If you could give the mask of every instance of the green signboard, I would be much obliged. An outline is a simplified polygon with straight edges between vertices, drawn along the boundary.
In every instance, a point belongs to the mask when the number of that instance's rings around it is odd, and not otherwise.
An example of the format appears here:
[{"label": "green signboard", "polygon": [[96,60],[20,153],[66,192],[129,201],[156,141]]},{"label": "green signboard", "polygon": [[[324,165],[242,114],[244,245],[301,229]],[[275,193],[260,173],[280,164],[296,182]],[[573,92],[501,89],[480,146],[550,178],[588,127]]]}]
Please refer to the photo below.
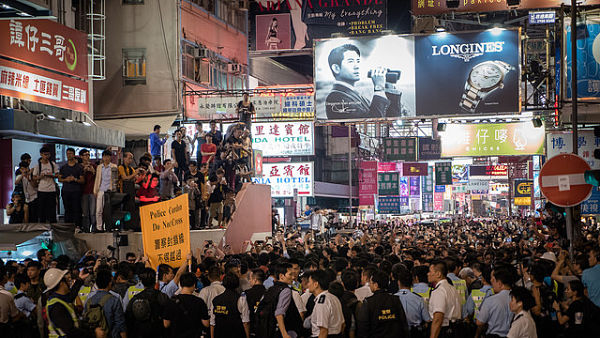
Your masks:
[{"label": "green signboard", "polygon": [[452,184],[452,163],[450,162],[436,162],[435,165],[435,184],[438,185],[448,185]]},{"label": "green signboard", "polygon": [[378,173],[378,194],[382,196],[399,195],[399,173]]},{"label": "green signboard", "polygon": [[401,138],[385,138],[383,142],[383,147],[384,161],[416,161],[417,157],[417,137],[403,137]]},{"label": "green signboard", "polygon": [[445,131],[440,133],[442,148],[442,157],[473,156],[492,156],[515,155],[544,155],[544,150],[545,130],[544,126],[536,128],[529,122],[500,123],[482,124],[448,124]]},{"label": "green signboard", "polygon": [[422,191],[424,194],[429,193],[433,193],[434,185],[434,176],[433,178],[434,172],[433,167],[429,166],[428,169],[428,175],[423,177],[422,184]]}]

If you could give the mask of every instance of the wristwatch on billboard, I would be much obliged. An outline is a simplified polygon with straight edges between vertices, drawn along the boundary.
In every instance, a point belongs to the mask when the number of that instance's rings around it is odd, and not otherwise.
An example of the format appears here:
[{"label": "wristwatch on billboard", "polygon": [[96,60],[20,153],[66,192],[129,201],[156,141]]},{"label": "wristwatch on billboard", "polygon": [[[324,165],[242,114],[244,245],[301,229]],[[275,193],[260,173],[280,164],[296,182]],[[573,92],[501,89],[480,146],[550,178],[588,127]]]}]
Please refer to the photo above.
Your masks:
[{"label": "wristwatch on billboard", "polygon": [[491,92],[498,88],[503,88],[503,83],[505,75],[515,68],[505,62],[497,60],[495,61],[486,61],[478,64],[473,67],[469,74],[459,106],[467,112],[474,113],[479,103]]}]

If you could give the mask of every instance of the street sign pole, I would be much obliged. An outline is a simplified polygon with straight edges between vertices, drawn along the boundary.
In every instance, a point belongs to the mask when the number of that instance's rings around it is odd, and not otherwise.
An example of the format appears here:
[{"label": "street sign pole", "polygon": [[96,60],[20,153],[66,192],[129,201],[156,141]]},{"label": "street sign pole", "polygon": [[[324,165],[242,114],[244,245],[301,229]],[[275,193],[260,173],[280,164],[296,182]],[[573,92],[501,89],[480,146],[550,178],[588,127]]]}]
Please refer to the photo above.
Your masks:
[{"label": "street sign pole", "polygon": [[[573,154],[578,155],[578,109],[577,72],[577,0],[571,0],[571,77],[572,109],[571,124],[572,122]],[[569,250],[570,258],[573,259],[573,207],[568,207],[567,212],[566,224],[567,230],[567,236],[569,240]]]}]

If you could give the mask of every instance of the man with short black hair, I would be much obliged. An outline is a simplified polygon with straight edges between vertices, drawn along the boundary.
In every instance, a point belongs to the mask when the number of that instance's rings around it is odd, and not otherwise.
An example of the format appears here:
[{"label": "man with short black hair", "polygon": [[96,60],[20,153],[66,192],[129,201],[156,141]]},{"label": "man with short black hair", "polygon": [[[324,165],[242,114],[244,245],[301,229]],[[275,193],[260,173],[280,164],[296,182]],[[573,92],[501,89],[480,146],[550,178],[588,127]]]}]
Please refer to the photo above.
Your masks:
[{"label": "man with short black hair", "polygon": [[209,327],[209,323],[210,317],[208,313],[208,308],[202,299],[194,295],[197,279],[194,274],[187,272],[180,277],[181,290],[180,294],[173,297],[171,301],[166,306],[164,319],[165,327],[169,329],[170,333],[170,337],[176,338],[183,337],[199,337],[202,333],[204,329]]},{"label": "man with short black hair", "polygon": [[453,324],[451,328],[452,323],[461,319],[462,315],[461,311],[460,298],[457,291],[448,281],[446,277],[448,272],[446,264],[442,261],[433,261],[429,268],[428,277],[429,283],[436,286],[431,292],[429,304],[429,312],[432,319],[430,338],[445,337],[452,336]]},{"label": "man with short black hair", "polygon": [[150,141],[150,150],[151,154],[154,158],[158,158],[157,157],[161,160],[162,146],[166,143],[167,139],[166,137],[161,139],[159,135],[160,135],[161,126],[159,125],[155,125],[153,129],[153,133],[151,133],[149,137]]},{"label": "man with short black hair", "polygon": [[209,314],[210,316],[212,313],[212,302],[214,298],[224,292],[225,290],[221,282],[221,271],[219,266],[213,266],[208,269],[208,279],[211,284],[201,289],[198,296],[204,301],[208,308]]},{"label": "man with short black hair", "polygon": [[151,268],[146,268],[138,275],[143,285],[144,290],[134,296],[128,304],[125,313],[127,325],[127,331],[131,337],[153,338],[154,337],[166,337],[163,320],[166,317],[165,308],[169,300],[168,296],[154,288],[155,284],[156,272]]},{"label": "man with short black hair", "polygon": [[18,289],[17,293],[14,297],[15,304],[18,310],[22,312],[25,316],[29,318],[33,312],[35,313],[36,306],[31,299],[32,298],[27,297],[26,293],[30,285],[30,281],[26,274],[17,274],[15,277],[15,285]]},{"label": "man with short black hair", "polygon": [[84,313],[90,309],[93,305],[99,305],[102,307],[108,327],[108,332],[105,333],[107,337],[118,338],[127,338],[127,331],[125,318],[121,302],[119,295],[111,291],[112,285],[112,275],[110,270],[101,268],[96,273],[96,278],[95,282],[98,290],[90,294],[85,304],[85,308]]},{"label": "man with short black hair", "polygon": [[27,266],[26,273],[30,280],[30,285],[26,293],[28,297],[32,299],[36,303],[43,292],[45,288],[45,286],[40,276],[42,267],[41,263],[37,261],[31,261]]},{"label": "man with short black hair", "polygon": [[59,172],[58,181],[62,183],[62,190],[61,194],[64,208],[64,219],[65,223],[74,223],[77,227],[81,227],[81,206],[82,186],[85,182],[83,168],[75,157],[75,149],[69,147],[66,151],[67,162],[61,167]]},{"label": "man with short black hair", "polygon": [[37,181],[39,206],[39,222],[44,223],[48,222],[52,223],[56,223],[57,189],[57,185],[55,180],[58,176],[59,169],[55,162],[51,161],[51,150],[45,146],[40,149],[40,158],[38,161],[38,165],[33,168],[33,178],[36,183]]},{"label": "man with short black hair", "polygon": [[111,162],[112,153],[109,149],[102,152],[102,163],[96,168],[96,176],[94,186],[94,193],[96,196],[96,232],[104,232],[103,212],[104,206],[104,195],[106,191],[116,191],[118,175],[118,169],[117,165]]},{"label": "man with short black hair", "polygon": [[511,323],[514,315],[511,311],[510,306],[511,299],[510,292],[516,274],[518,273],[507,267],[500,267],[493,270],[491,278],[492,286],[494,290],[494,295],[488,297],[481,307],[476,319],[477,329],[476,337],[480,337],[487,323],[486,337],[506,337],[510,329]]},{"label": "man with short black hair", "polygon": [[235,274],[230,272],[225,275],[223,279],[224,292],[213,299],[213,310],[210,321],[211,327],[211,337],[216,338],[243,337],[250,338],[250,313],[245,294],[241,295],[235,290],[239,288],[239,277]]},{"label": "man with short black hair", "polygon": [[330,280],[326,272],[322,270],[317,270],[309,274],[308,291],[315,296],[315,305],[312,313],[310,317],[311,329],[311,337],[317,337],[321,338],[332,337],[340,337],[343,332],[345,323],[341,304],[339,299],[335,296],[327,291],[329,287]]},{"label": "man with short black hair", "polygon": [[96,165],[90,161],[90,151],[87,149],[81,149],[78,154],[82,160],[81,164],[83,168],[84,183],[82,187],[82,209],[83,213],[82,224],[82,228],[84,232],[90,232],[96,228],[96,221],[95,212],[96,198],[94,194],[94,190],[96,170]]}]

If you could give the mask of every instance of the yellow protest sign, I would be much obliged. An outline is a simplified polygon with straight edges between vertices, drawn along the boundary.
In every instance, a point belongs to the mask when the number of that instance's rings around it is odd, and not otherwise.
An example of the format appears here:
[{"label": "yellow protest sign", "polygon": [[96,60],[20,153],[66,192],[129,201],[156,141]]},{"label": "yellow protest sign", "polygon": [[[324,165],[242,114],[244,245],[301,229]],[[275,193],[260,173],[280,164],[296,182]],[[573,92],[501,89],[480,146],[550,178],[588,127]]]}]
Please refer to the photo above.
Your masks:
[{"label": "yellow protest sign", "polygon": [[186,262],[186,257],[190,250],[189,212],[188,195],[184,194],[176,198],[167,201],[151,204],[140,208],[140,216],[144,251],[154,269],[160,264],[168,264],[175,268]]}]

